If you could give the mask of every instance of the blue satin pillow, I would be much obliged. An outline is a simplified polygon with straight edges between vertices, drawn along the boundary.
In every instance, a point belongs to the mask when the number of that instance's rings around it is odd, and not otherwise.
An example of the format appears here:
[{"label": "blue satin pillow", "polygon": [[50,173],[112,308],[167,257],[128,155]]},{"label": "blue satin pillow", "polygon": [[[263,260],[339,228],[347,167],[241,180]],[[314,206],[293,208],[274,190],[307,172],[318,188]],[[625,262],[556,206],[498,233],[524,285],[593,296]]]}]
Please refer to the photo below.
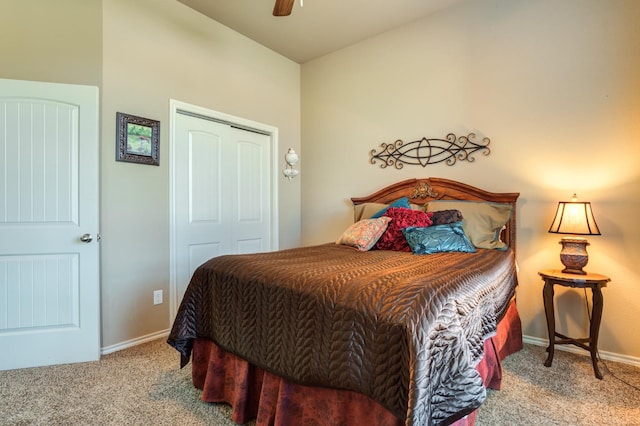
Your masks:
[{"label": "blue satin pillow", "polygon": [[389,208],[406,208],[411,209],[411,206],[407,197],[402,197],[386,207],[380,210],[374,214],[370,217],[372,219],[381,217]]},{"label": "blue satin pillow", "polygon": [[416,254],[429,254],[443,252],[460,252],[475,253],[476,249],[464,233],[461,222],[457,222],[449,224],[435,225],[428,227],[410,227],[403,229],[403,233],[412,252]]}]

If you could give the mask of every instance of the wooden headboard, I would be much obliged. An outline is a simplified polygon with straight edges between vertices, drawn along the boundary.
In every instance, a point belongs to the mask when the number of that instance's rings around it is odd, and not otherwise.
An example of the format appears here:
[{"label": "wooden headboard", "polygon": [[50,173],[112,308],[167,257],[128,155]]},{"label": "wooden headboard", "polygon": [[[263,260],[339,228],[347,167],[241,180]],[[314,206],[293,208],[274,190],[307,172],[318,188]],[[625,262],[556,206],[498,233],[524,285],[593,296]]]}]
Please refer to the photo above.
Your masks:
[{"label": "wooden headboard", "polygon": [[520,193],[495,193],[480,189],[464,183],[440,178],[425,178],[423,179],[408,179],[388,186],[370,195],[363,197],[354,197],[350,199],[354,205],[371,202],[388,204],[402,197],[407,197],[412,204],[423,205],[433,200],[461,200],[484,201],[500,203],[508,203],[512,205],[512,214],[502,235],[502,240],[515,251],[516,247],[516,204]]}]

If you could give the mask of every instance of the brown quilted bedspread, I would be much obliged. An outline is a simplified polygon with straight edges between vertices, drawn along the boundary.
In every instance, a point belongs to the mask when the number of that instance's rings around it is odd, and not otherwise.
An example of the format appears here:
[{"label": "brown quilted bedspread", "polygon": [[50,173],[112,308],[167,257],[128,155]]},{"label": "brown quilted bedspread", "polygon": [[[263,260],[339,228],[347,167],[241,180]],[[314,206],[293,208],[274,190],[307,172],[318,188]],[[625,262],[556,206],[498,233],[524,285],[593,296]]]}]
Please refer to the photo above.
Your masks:
[{"label": "brown quilted bedspread", "polygon": [[487,395],[475,367],[482,356],[483,340],[495,333],[497,324],[517,286],[513,251],[480,250],[476,253],[446,253],[426,255],[387,251],[360,252],[344,246],[328,244],[268,253],[224,256],[212,259],[197,269],[185,294],[168,340],[182,355],[183,367],[189,360],[193,338],[208,337],[221,347],[268,371],[303,384],[354,390],[371,397],[410,425],[446,424],[461,417],[479,406]]}]

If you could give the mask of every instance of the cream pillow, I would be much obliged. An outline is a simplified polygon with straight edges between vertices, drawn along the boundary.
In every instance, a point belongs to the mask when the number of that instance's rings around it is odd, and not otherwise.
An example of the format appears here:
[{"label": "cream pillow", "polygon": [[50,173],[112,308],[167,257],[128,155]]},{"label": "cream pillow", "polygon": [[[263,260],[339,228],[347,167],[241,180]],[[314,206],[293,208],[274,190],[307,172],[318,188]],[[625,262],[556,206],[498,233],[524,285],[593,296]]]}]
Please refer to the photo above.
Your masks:
[{"label": "cream pillow", "polygon": [[[363,219],[368,219],[383,209],[391,206],[391,204],[377,203],[363,203],[354,206],[354,221],[356,222]],[[423,206],[417,205],[418,204],[409,203],[410,208],[413,210],[421,210]]]},{"label": "cream pillow", "polygon": [[509,204],[471,201],[445,200],[435,200],[428,203],[425,211],[429,212],[453,209],[459,210],[463,216],[462,227],[465,233],[475,247],[480,248],[506,250],[508,245],[500,240],[500,233],[512,214],[512,206]]},{"label": "cream pillow", "polygon": [[363,219],[368,219],[383,208],[388,207],[388,204],[378,203],[363,203],[354,206],[354,216],[355,222],[359,221]]}]

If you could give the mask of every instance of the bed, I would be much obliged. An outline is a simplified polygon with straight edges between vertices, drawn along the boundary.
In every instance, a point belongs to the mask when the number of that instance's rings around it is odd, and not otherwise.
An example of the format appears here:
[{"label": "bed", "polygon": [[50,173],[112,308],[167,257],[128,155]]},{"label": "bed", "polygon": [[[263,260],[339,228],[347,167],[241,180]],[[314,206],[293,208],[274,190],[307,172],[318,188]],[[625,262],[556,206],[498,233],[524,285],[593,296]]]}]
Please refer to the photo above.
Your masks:
[{"label": "bed", "polygon": [[354,224],[335,242],[268,253],[222,256],[207,261],[194,272],[169,335],[168,343],[180,352],[182,368],[191,360],[193,382],[206,402],[225,402],[233,406],[233,420],[240,425],[255,419],[257,425],[390,425],[473,424],[478,408],[486,397],[486,387],[499,389],[501,376],[500,361],[522,347],[521,327],[515,300],[516,274],[516,204],[519,193],[492,193],[460,182],[437,178],[403,180],[365,197],[351,198],[354,208]]}]

